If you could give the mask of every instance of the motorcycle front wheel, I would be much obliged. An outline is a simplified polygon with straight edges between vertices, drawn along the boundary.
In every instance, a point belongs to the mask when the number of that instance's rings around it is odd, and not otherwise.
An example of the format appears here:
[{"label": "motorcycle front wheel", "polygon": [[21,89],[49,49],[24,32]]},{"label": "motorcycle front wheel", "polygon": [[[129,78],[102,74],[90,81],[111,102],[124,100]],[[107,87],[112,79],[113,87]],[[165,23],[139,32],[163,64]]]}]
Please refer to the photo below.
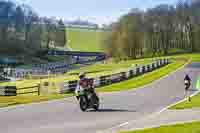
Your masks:
[{"label": "motorcycle front wheel", "polygon": [[95,104],[93,106],[93,110],[94,108],[97,112],[99,110],[99,106],[100,104],[99,99],[100,98],[96,97]]},{"label": "motorcycle front wheel", "polygon": [[81,96],[80,99],[80,108],[84,113],[86,111],[88,107],[86,98],[83,96]]}]

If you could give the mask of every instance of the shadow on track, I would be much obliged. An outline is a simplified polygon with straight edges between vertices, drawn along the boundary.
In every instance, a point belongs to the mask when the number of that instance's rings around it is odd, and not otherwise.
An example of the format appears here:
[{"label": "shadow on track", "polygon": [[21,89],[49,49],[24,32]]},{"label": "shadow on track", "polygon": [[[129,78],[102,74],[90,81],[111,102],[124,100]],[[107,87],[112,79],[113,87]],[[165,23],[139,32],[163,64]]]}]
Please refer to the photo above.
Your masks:
[{"label": "shadow on track", "polygon": [[190,89],[187,91],[193,92],[197,92],[199,90],[195,89]]},{"label": "shadow on track", "polygon": [[93,110],[89,110],[86,112],[137,112],[135,110],[131,110],[119,109],[100,109],[97,111]]}]

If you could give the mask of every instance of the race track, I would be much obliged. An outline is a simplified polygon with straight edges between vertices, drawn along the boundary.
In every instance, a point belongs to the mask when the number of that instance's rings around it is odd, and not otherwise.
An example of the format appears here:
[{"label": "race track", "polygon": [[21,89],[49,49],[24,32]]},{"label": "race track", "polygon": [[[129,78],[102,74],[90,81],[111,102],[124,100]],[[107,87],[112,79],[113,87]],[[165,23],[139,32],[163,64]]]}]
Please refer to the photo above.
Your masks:
[{"label": "race track", "polygon": [[133,91],[119,92],[121,93],[104,94],[100,95],[101,101],[101,107],[99,112],[90,111],[86,112],[81,112],[79,108],[78,104],[75,98],[67,98],[67,99],[48,102],[37,104],[33,104],[21,106],[4,108],[5,109],[0,109],[0,132],[3,133],[93,133],[105,130],[123,123],[129,121],[136,120],[143,117],[150,115],[155,112],[159,111],[165,107],[171,104],[184,98],[184,84],[183,80],[185,72],[189,72],[193,80],[193,89],[196,83],[196,79],[200,71],[200,63],[193,63],[185,68],[180,70],[175,73],[152,84],[142,88]]}]

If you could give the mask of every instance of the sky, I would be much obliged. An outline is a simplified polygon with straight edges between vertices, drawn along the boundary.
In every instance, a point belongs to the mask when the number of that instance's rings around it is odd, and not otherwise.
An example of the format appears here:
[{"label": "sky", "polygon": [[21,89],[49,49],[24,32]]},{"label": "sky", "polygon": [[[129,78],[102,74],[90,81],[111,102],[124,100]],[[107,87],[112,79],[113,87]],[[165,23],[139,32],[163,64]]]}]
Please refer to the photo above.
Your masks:
[{"label": "sky", "polygon": [[159,4],[173,4],[177,3],[178,0],[14,0],[20,3],[25,3],[29,5],[41,16],[45,16],[52,17],[52,16],[62,18],[67,21],[74,20],[79,18],[84,20],[88,20],[99,24],[108,24],[112,22],[117,20],[120,16],[131,10],[129,9],[136,8],[144,9],[148,8],[153,7]]}]

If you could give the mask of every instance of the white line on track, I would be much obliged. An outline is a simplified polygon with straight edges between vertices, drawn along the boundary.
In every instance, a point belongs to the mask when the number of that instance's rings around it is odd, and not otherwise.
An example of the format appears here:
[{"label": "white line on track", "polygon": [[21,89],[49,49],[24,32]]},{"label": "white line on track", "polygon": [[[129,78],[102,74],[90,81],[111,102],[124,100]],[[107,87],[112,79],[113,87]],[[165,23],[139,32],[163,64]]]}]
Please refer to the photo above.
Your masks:
[{"label": "white line on track", "polygon": [[121,124],[117,127],[122,127],[128,125],[129,123],[130,122],[126,122]]},{"label": "white line on track", "polygon": [[[169,126],[179,124],[191,123],[196,122],[200,122],[196,120],[192,120],[190,121],[182,121],[172,122],[168,123],[165,125],[163,126]],[[159,127],[164,125],[162,124],[158,125],[152,125],[148,127],[147,126],[148,130],[150,128],[154,128]],[[144,130],[144,128],[134,128],[129,130],[136,130],[134,131],[139,130]],[[145,128],[145,129],[146,129],[146,128]]]}]

